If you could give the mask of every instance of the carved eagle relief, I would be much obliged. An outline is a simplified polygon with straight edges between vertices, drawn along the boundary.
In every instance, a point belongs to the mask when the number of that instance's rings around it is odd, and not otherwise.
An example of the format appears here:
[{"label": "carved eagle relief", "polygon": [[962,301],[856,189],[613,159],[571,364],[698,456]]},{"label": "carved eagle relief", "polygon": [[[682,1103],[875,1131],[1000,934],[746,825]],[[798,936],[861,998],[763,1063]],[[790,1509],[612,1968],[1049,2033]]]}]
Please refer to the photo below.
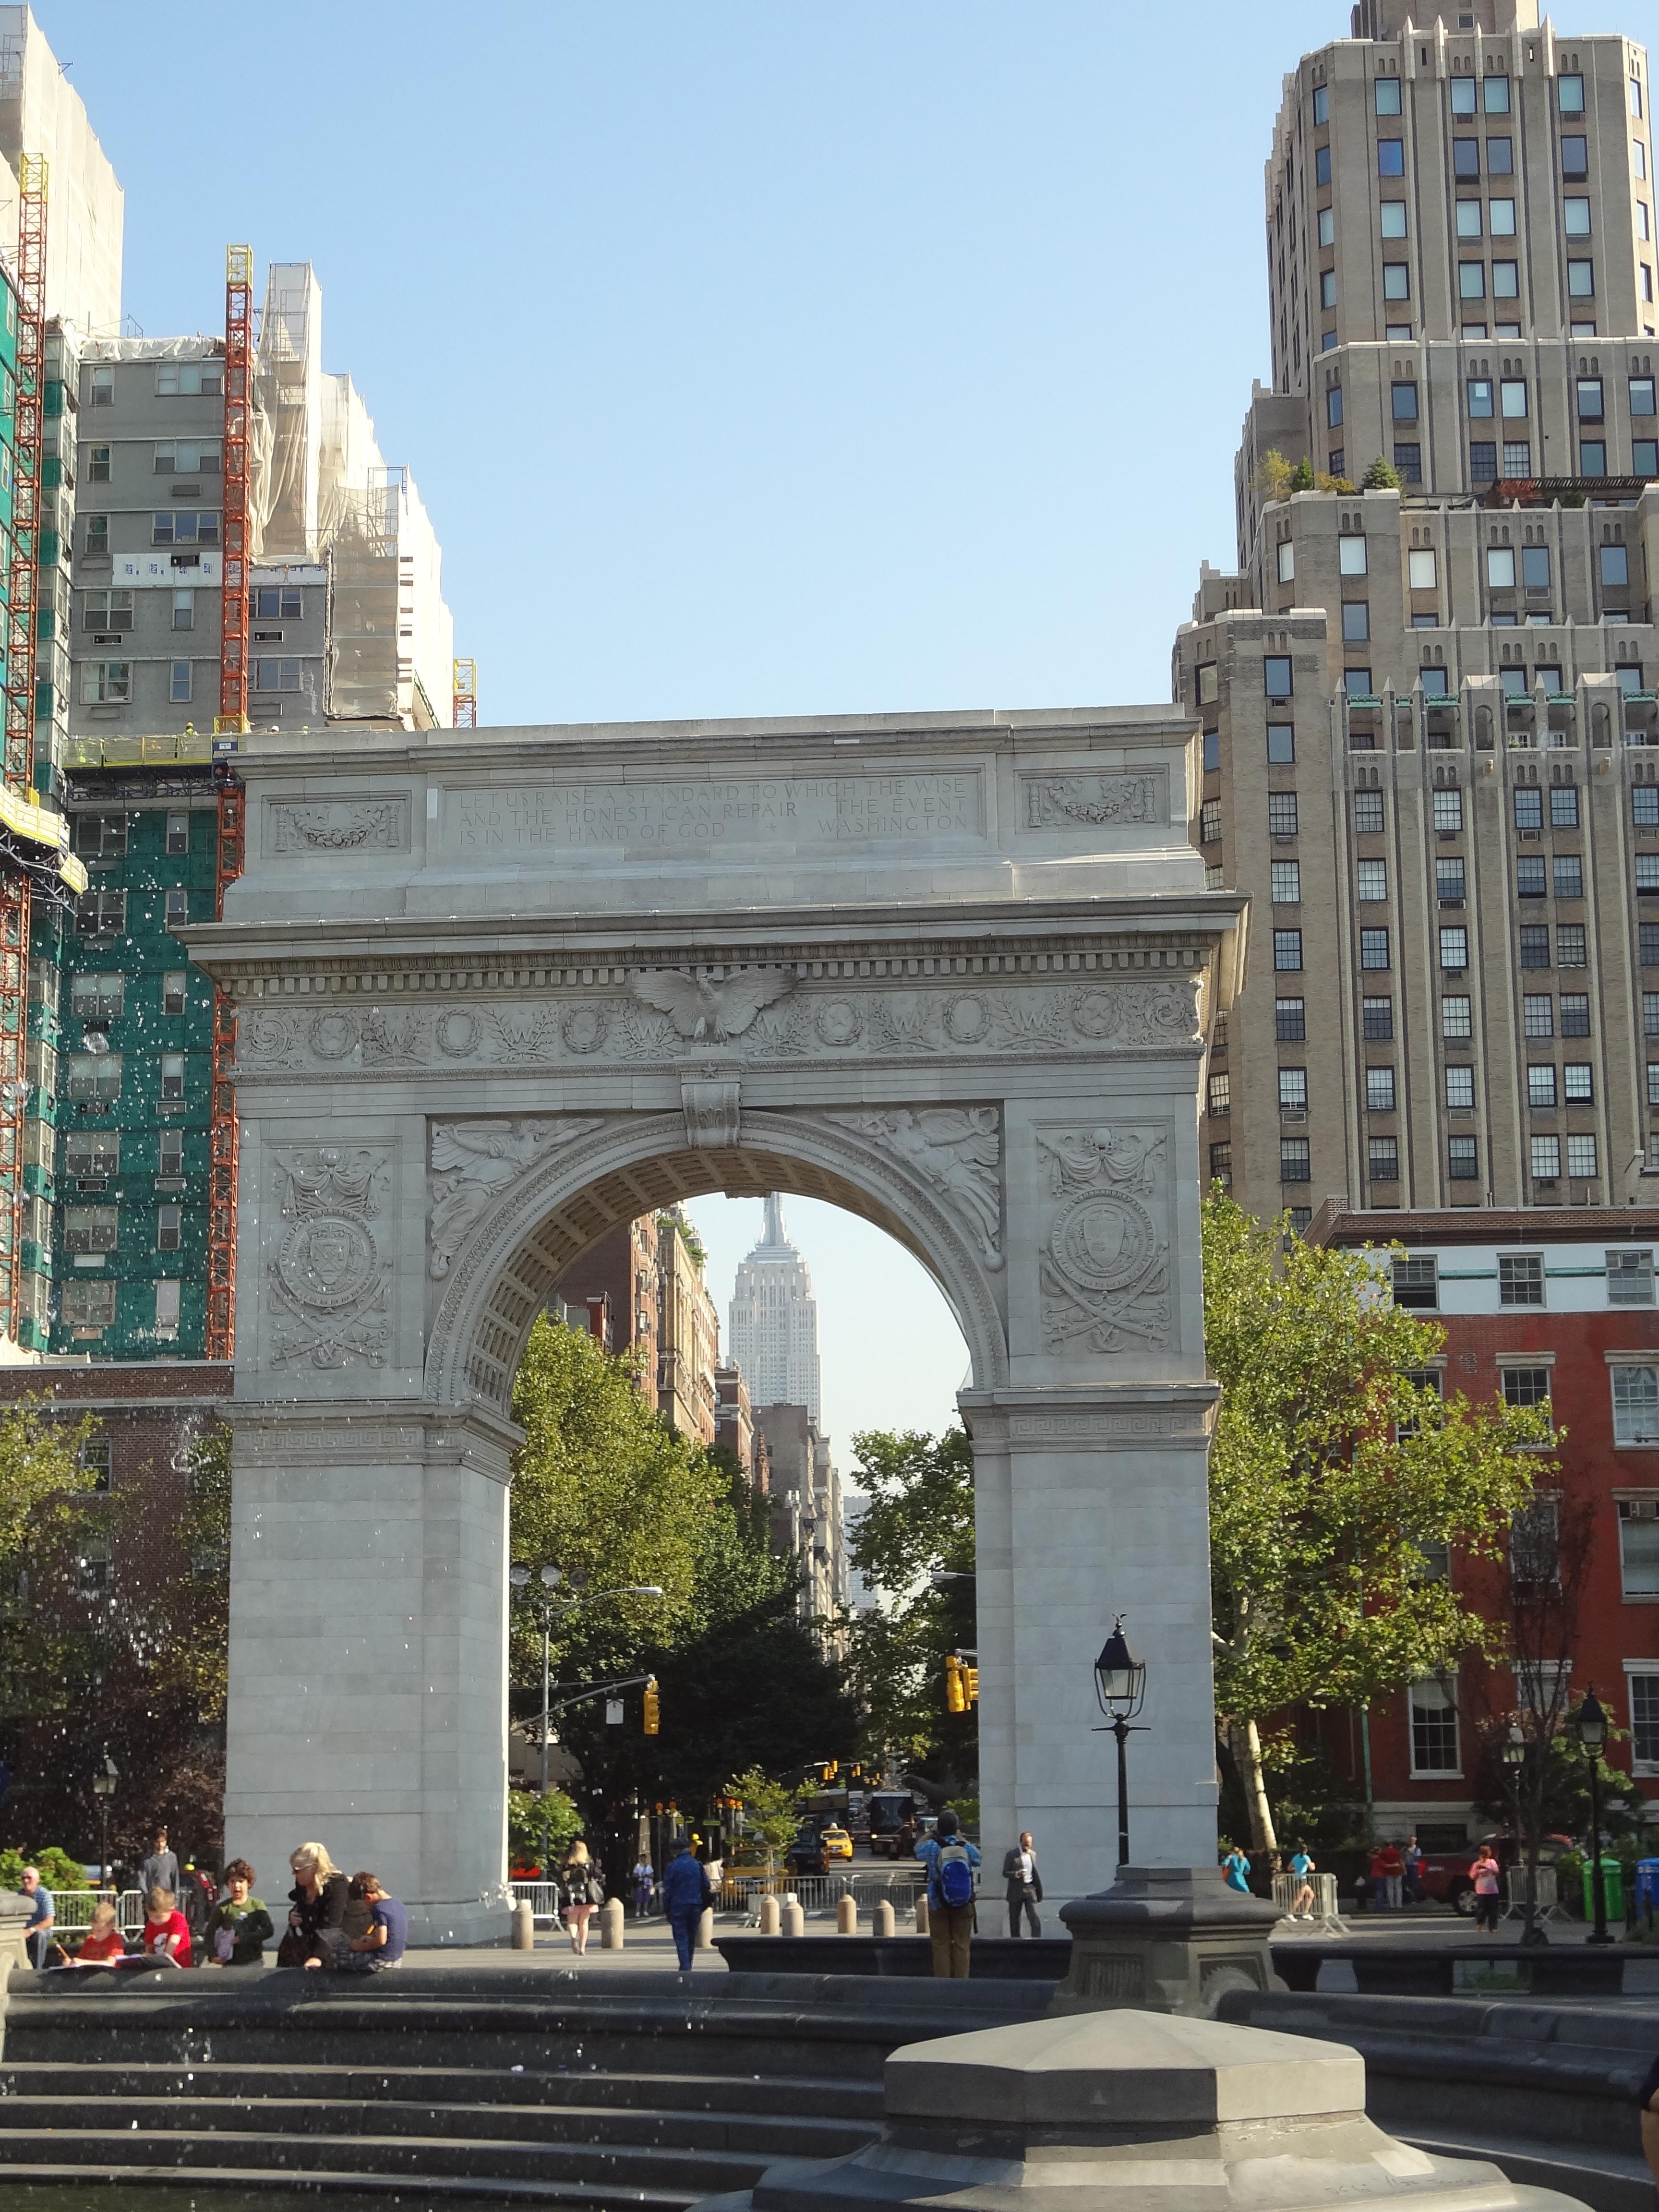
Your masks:
[{"label": "carved eagle relief", "polygon": [[630,989],[641,1003],[668,1016],[680,1038],[699,1042],[720,1042],[743,1034],[761,1009],[787,994],[794,987],[795,975],[785,968],[742,969],[719,982],[674,969],[635,971],[630,978]]}]

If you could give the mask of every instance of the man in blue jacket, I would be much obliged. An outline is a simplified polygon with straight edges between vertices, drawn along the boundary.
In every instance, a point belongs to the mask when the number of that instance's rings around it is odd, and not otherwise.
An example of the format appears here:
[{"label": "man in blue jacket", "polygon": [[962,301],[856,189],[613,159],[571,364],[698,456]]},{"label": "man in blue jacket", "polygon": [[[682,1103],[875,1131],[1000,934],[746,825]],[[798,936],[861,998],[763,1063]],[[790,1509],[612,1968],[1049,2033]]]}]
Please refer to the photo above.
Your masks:
[{"label": "man in blue jacket", "polygon": [[709,1886],[702,1867],[691,1854],[688,1840],[681,1839],[660,1883],[662,1903],[674,1937],[680,1972],[692,1970],[695,1941],[702,1912],[711,1900]]},{"label": "man in blue jacket", "polygon": [[927,1895],[933,1974],[936,1978],[969,1978],[971,1937],[976,1923],[974,1897],[981,1853],[961,1834],[958,1814],[948,1808],[939,1813],[934,1833],[917,1844],[915,1856],[928,1865]]}]

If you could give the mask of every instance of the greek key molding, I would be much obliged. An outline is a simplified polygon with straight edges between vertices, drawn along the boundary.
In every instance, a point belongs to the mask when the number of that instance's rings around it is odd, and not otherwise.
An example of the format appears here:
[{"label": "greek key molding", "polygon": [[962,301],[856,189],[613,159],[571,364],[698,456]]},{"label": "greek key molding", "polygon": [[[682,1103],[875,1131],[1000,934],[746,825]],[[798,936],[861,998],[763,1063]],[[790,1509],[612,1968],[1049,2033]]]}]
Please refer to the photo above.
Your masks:
[{"label": "greek key molding", "polygon": [[1049,1351],[1116,1353],[1137,1346],[1159,1349],[1168,1345],[1173,1320],[1169,1281],[1170,1240],[1166,1133],[1163,1128],[1099,1125],[1036,1131],[1035,1139],[1046,1166],[1050,1201],[1039,1261],[1043,1339]]},{"label": "greek key molding", "polygon": [[313,1146],[273,1148],[276,1210],[284,1228],[267,1271],[270,1323],[268,1362],[276,1368],[301,1363],[319,1369],[342,1369],[359,1360],[375,1369],[385,1364],[391,1337],[387,1314],[392,1265],[381,1256],[372,1224],[390,1201],[391,1149]]},{"label": "greek key molding", "polygon": [[529,994],[507,1000],[474,997],[424,1003],[392,1000],[356,1007],[337,1000],[314,1008],[257,1001],[243,1006],[238,1022],[238,1073],[369,1075],[388,1070],[633,1066],[669,1069],[683,1064],[687,1046],[714,1045],[741,1063],[934,1060],[1001,1056],[1195,1054],[1200,1048],[1196,976],[1174,974],[1154,979],[977,984],[962,977],[899,989],[850,988],[833,983],[801,987],[788,969],[740,970],[719,983],[665,969],[634,972],[628,993]]}]

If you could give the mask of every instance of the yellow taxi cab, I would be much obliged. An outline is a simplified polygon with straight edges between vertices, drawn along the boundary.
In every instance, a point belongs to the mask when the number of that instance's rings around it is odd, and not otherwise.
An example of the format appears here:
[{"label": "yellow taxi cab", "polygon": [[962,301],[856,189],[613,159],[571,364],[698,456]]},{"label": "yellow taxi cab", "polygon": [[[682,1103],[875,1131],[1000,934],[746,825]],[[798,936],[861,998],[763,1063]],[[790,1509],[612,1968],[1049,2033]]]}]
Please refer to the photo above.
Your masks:
[{"label": "yellow taxi cab", "polygon": [[819,1838],[825,1857],[851,1860],[854,1855],[852,1838],[845,1829],[833,1826],[821,1829]]}]

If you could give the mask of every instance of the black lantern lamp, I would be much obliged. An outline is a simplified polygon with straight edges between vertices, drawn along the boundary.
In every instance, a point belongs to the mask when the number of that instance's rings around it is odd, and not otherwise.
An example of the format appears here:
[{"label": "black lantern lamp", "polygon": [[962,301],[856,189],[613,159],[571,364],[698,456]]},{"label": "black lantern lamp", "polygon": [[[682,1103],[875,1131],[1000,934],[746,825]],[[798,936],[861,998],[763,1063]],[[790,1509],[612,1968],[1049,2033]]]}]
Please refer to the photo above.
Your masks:
[{"label": "black lantern lamp", "polygon": [[1585,1751],[1591,1804],[1591,1882],[1594,1922],[1588,1942],[1604,1946],[1613,1942],[1607,1925],[1601,1827],[1600,1762],[1608,1734],[1607,1716],[1591,1686],[1572,1718],[1572,1727]]},{"label": "black lantern lamp", "polygon": [[1121,1869],[1129,1862],[1127,1753],[1127,1737],[1130,1732],[1144,1732],[1131,1726],[1145,1699],[1146,1666],[1134,1656],[1123,1633],[1122,1619],[1119,1616],[1094,1666],[1097,1698],[1109,1724],[1104,1730],[1115,1737],[1117,1758],[1118,1812],[1118,1864]]},{"label": "black lantern lamp", "polygon": [[111,1805],[118,1784],[118,1771],[106,1746],[100,1764],[94,1771],[91,1788],[98,1806],[100,1826],[100,1887],[107,1887],[109,1869],[108,1830]]}]

